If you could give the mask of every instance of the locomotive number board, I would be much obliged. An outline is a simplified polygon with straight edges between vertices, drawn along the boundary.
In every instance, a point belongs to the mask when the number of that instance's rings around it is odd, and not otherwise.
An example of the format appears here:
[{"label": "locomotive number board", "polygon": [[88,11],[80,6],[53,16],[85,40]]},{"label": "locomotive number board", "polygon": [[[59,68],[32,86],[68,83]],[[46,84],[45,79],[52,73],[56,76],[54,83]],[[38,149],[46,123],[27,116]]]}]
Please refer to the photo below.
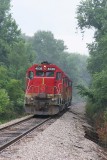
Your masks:
[{"label": "locomotive number board", "polygon": [[[51,71],[55,71],[55,68],[51,67],[46,68],[48,69],[45,68],[45,70]],[[42,71],[44,69],[40,66],[37,66],[35,69],[39,71]]]},{"label": "locomotive number board", "polygon": [[35,69],[39,71],[40,70],[42,70],[42,67],[41,66],[37,66]]},{"label": "locomotive number board", "polygon": [[55,71],[55,68],[47,68],[48,71]]}]

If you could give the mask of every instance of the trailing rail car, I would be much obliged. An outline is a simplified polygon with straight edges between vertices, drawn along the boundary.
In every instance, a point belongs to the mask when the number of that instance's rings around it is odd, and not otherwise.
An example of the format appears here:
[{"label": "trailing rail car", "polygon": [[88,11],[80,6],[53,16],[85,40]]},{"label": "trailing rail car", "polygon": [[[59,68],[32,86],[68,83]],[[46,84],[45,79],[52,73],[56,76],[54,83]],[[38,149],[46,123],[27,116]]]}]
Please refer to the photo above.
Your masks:
[{"label": "trailing rail car", "polygon": [[29,113],[39,115],[53,115],[57,114],[65,108],[71,105],[72,95],[72,81],[59,67],[54,64],[51,64],[47,62],[43,62],[40,64],[35,64],[28,68],[26,75],[26,84],[25,103],[25,109],[27,113]]}]

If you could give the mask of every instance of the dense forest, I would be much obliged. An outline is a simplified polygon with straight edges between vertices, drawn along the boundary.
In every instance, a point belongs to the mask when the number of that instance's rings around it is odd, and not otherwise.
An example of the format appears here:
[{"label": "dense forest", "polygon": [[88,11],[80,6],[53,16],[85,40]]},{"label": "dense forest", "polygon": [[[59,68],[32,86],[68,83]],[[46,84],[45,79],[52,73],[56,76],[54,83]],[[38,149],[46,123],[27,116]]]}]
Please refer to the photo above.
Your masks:
[{"label": "dense forest", "polygon": [[94,28],[95,31],[94,36],[94,42],[90,44],[88,44],[89,53],[90,55],[88,59],[88,71],[90,72],[92,79],[91,84],[90,82],[89,88],[84,87],[86,86],[80,85],[78,87],[79,91],[82,96],[86,96],[87,98],[87,114],[90,118],[91,119],[96,130],[99,135],[99,137],[103,143],[107,144],[107,1],[105,0],[83,0],[85,1],[81,1],[80,5],[78,7],[77,14],[78,26],[81,30],[83,33],[86,29],[90,29]]},{"label": "dense forest", "polygon": [[25,83],[26,69],[30,66],[35,63],[39,63],[42,61],[46,60],[52,63],[56,64],[60,67],[70,76],[73,81],[73,99],[75,100],[79,99],[76,88],[77,84],[80,83],[86,86],[89,82],[89,75],[86,68],[87,62],[87,56],[83,56],[79,54],[69,53],[67,52],[67,48],[64,44],[64,40],[55,39],[53,34],[49,31],[39,31],[34,34],[35,35],[31,37],[24,35],[18,27],[17,23],[12,17],[10,0],[0,0],[0,56],[0,123],[2,123],[7,120],[21,116],[24,114],[24,99]]}]

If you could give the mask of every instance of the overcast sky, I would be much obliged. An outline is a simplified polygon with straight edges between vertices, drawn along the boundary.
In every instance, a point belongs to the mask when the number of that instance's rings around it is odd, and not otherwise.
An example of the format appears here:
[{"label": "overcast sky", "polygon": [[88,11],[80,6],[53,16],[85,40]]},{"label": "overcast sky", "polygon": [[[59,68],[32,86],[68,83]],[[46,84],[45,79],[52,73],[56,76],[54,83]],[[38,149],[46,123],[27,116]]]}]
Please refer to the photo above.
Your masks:
[{"label": "overcast sky", "polygon": [[81,32],[75,28],[77,27],[76,12],[77,5],[79,4],[80,0],[12,0],[11,5],[12,3],[12,7],[11,12],[13,13],[13,17],[16,21],[19,26],[20,29],[21,27],[22,32],[26,34],[27,35],[31,36],[39,30],[50,31],[53,33],[55,38],[63,40],[68,49],[69,52],[75,52],[83,54],[88,54],[88,51],[86,47],[86,43],[88,43],[92,42],[93,32],[89,31],[86,32],[83,39]]}]

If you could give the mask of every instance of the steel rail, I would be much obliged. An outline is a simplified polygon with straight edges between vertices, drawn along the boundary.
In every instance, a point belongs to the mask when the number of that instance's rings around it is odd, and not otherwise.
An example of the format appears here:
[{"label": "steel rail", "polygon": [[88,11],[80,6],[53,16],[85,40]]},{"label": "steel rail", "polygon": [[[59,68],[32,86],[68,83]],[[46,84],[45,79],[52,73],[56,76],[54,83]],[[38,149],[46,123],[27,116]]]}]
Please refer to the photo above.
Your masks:
[{"label": "steel rail", "polygon": [[24,122],[33,118],[33,116],[29,116],[31,117],[26,117],[26,118],[13,123],[9,125],[7,125],[3,127],[0,128],[0,132],[1,131],[10,127],[20,124],[22,122]]},{"label": "steel rail", "polygon": [[18,136],[12,140],[6,143],[0,147],[0,152],[4,150],[6,148],[12,144],[16,142],[29,133],[40,126],[41,125],[45,123],[46,122],[52,118],[47,118],[47,119],[40,123],[36,125],[27,131]]}]

